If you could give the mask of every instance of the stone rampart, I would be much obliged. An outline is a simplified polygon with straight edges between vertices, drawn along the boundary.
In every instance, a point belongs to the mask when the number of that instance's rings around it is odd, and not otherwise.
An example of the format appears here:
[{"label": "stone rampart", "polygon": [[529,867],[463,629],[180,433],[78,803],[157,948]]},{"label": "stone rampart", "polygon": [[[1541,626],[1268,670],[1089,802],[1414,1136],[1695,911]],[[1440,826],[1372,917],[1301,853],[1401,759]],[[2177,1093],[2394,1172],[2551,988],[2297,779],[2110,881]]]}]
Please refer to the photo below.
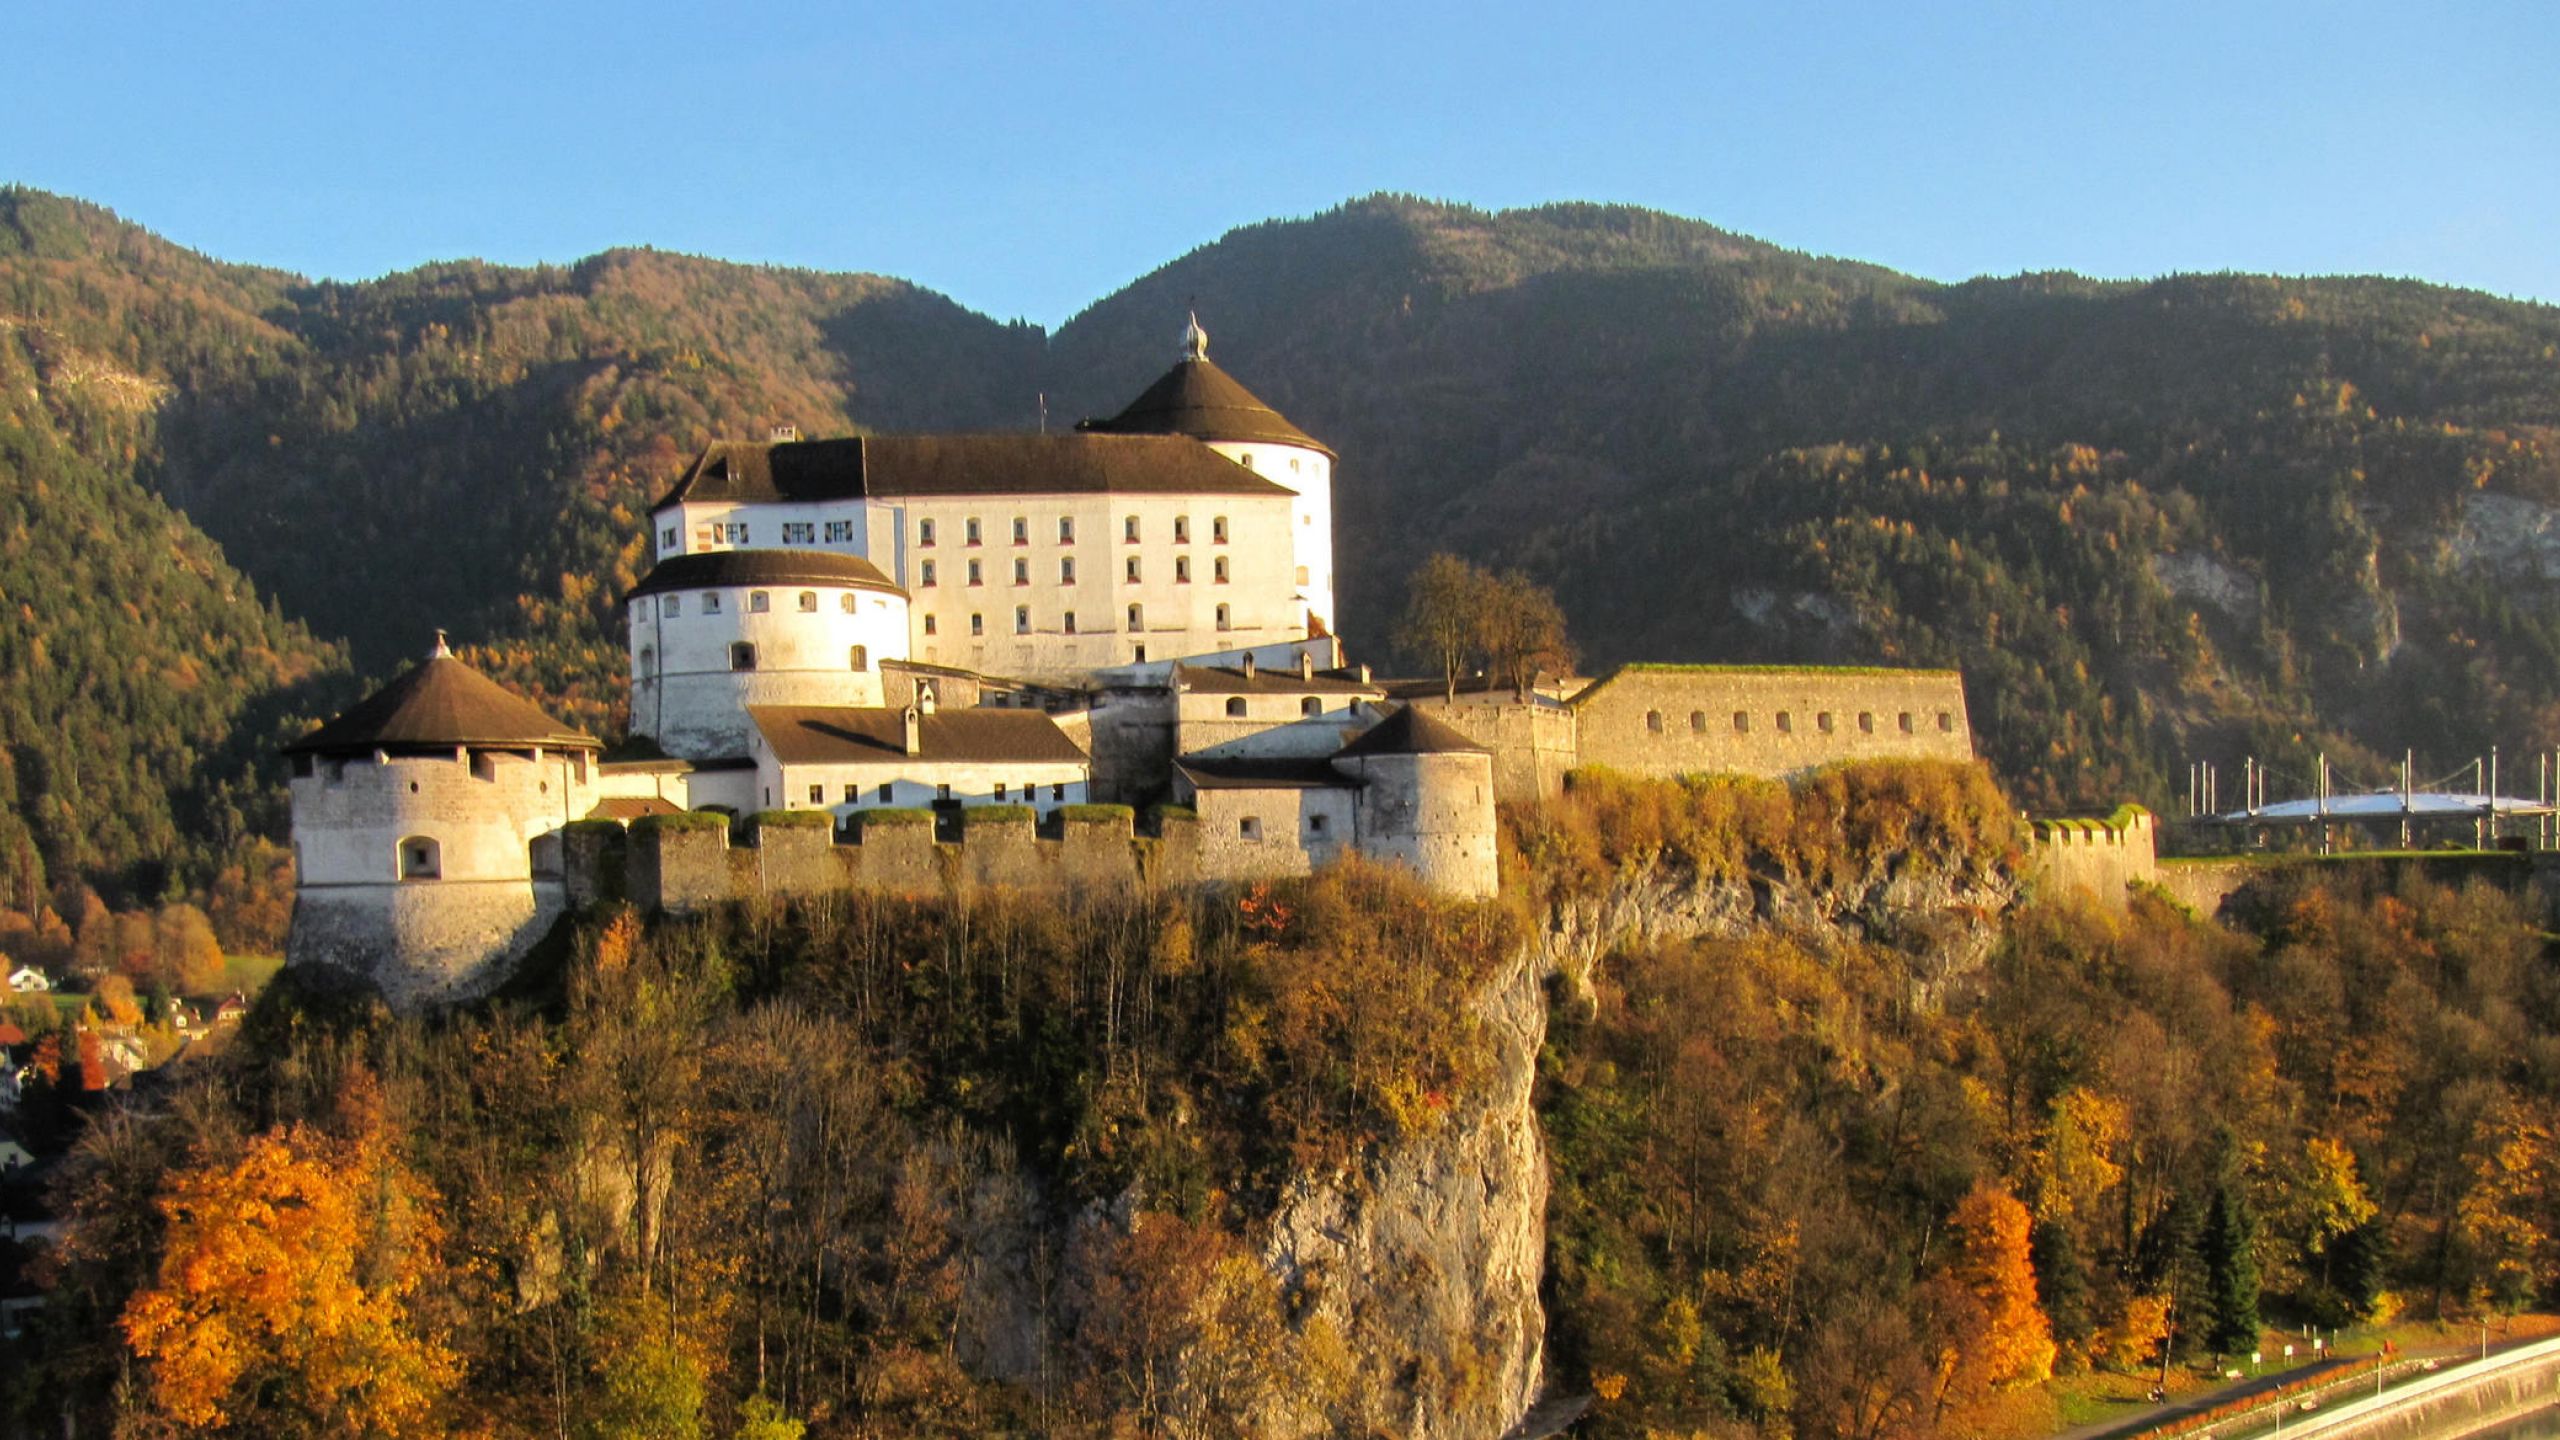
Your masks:
[{"label": "stone rampart", "polygon": [[2035,820],[2031,825],[2028,875],[2037,889],[2046,894],[2080,893],[2119,910],[2128,904],[2128,885],[2159,883],[2155,816],[2142,806],[2127,804],[2105,819],[2070,818]]},{"label": "stone rampart", "polygon": [[1131,811],[1117,806],[1067,807],[1044,830],[1027,808],[983,807],[963,814],[958,841],[938,841],[933,817],[919,812],[876,812],[850,837],[797,819],[823,812],[786,812],[785,817],[751,817],[736,828],[687,817],[653,817],[633,824],[626,844],[574,843],[566,849],[567,891],[589,904],[621,895],[643,911],[685,912],[724,902],[766,896],[804,896],[854,889],[923,897],[997,888],[1053,892],[1184,884],[1199,878],[1197,826],[1183,817],[1157,816],[1154,834],[1140,834]]},{"label": "stone rampart", "polygon": [[1472,741],[1494,752],[1493,787],[1498,802],[1517,804],[1553,799],[1562,793],[1565,775],[1580,763],[1576,710],[1540,696],[1524,702],[1506,692],[1461,692],[1453,702],[1440,692],[1412,698],[1407,703],[1448,724]]},{"label": "stone rampart", "polygon": [[2200,1440],[2262,1432],[2273,1419],[2287,1440],[2422,1440],[2471,1434],[2560,1403],[2560,1340],[2545,1340],[2444,1368],[2377,1393],[2291,1415],[2246,1411],[2218,1424],[2183,1433]]},{"label": "stone rampart", "polygon": [[1573,697],[1580,763],[1652,776],[1734,772],[1778,779],[1837,762],[1895,758],[1973,759],[1961,676],[1953,671],[1796,667],[1629,665]]},{"label": "stone rampart", "polygon": [[2260,854],[2219,857],[2170,857],[2159,862],[2157,883],[2171,896],[2203,917],[2216,918],[2233,898],[2259,884],[2308,873],[2329,874],[2377,885],[2397,884],[2406,876],[2456,888],[2476,878],[2542,898],[2547,908],[2552,898],[2539,858],[2508,852],[2450,852],[2439,854],[2389,852],[2349,853],[2329,856]]}]

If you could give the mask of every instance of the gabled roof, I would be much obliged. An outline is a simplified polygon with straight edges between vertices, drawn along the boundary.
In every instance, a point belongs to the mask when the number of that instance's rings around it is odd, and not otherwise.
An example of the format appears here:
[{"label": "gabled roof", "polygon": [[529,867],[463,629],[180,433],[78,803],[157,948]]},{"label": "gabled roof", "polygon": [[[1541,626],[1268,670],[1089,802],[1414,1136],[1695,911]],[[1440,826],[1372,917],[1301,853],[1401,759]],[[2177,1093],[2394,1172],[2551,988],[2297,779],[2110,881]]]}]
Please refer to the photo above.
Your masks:
[{"label": "gabled roof", "polygon": [[1335,452],[1274,410],[1200,352],[1182,359],[1114,417],[1081,421],[1079,431],[1104,433],[1183,435],[1205,440],[1280,443],[1314,449],[1331,457]]},{"label": "gabled roof", "polygon": [[886,707],[750,706],[747,710],[779,764],[1089,763],[1089,756],[1044,712],[1029,709],[973,708],[939,710],[919,717],[920,754],[911,756],[905,752],[904,710]]},{"label": "gabled roof", "polygon": [[902,595],[907,593],[867,558],[822,551],[771,549],[751,549],[675,555],[662,560],[632,588],[625,599],[667,591],[748,586],[817,585],[875,590]]},{"label": "gabled roof", "polygon": [[627,796],[600,798],[584,818],[591,819],[605,819],[627,822],[648,816],[681,813],[681,807],[658,796]]},{"label": "gabled roof", "polygon": [[682,502],[800,503],[891,496],[1029,495],[1106,493],[1288,495],[1288,489],[1245,469],[1186,434],[1134,433],[1113,435],[973,434],[880,436],[774,444],[714,442],[652,508],[657,511]]},{"label": "gabled roof", "polygon": [[1325,693],[1378,696],[1384,693],[1382,686],[1357,679],[1356,672],[1320,671],[1305,679],[1293,668],[1257,668],[1250,677],[1239,667],[1218,666],[1200,667],[1176,662],[1172,672],[1182,690],[1203,694]]},{"label": "gabled roof", "polygon": [[570,727],[448,654],[439,638],[438,650],[372,695],[285,748],[287,754],[368,753],[376,749],[441,748],[465,746],[598,750],[599,741]]},{"label": "gabled roof", "polygon": [[1341,749],[1339,757],[1448,753],[1492,753],[1449,725],[1407,705]]}]

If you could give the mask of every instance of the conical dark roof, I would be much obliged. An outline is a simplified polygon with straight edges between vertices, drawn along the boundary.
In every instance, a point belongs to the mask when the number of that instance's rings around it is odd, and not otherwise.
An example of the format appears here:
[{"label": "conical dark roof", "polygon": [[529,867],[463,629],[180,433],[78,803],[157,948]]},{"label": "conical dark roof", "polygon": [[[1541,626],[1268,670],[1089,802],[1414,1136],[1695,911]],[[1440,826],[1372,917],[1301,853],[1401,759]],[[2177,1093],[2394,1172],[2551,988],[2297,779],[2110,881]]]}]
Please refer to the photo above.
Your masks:
[{"label": "conical dark roof", "polygon": [[598,741],[566,725],[453,657],[440,644],[434,654],[364,700],[286,748],[286,754],[366,753],[376,749],[436,748],[462,745],[597,749]]},{"label": "conical dark roof", "polygon": [[1407,705],[1336,752],[1342,757],[1447,753],[1492,753],[1445,722],[1425,714],[1415,706]]},{"label": "conical dark roof", "polygon": [[1078,428],[1088,432],[1178,434],[1210,441],[1257,441],[1303,446],[1332,456],[1334,451],[1283,417],[1206,357],[1206,337],[1195,318],[1185,335],[1185,357],[1114,417],[1081,421]]}]

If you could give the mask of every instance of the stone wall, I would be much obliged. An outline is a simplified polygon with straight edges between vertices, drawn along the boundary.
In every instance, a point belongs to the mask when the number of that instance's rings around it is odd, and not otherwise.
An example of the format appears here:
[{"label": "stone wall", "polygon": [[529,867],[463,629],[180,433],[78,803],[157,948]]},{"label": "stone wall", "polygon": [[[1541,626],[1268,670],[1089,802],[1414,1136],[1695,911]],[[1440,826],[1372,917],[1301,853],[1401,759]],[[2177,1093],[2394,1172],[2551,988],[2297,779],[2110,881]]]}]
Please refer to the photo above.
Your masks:
[{"label": "stone wall", "polygon": [[[1062,891],[1083,888],[1179,885],[1201,878],[1197,826],[1186,818],[1163,816],[1154,835],[1138,834],[1130,814],[1107,806],[1060,816],[1045,831],[1028,816],[998,812],[964,815],[960,841],[939,842],[934,825],[909,816],[867,822],[853,838],[839,838],[826,826],[745,822],[735,844],[727,826],[703,828],[637,823],[620,852],[603,845],[571,846],[569,889],[579,895],[623,894],[641,911],[684,911],[761,896],[805,896],[851,889],[932,897],[980,888]],[[620,874],[583,873],[617,864]]]},{"label": "stone wall", "polygon": [[1437,693],[1410,699],[1407,703],[1455,728],[1468,739],[1494,752],[1493,785],[1496,800],[1516,804],[1552,799],[1562,793],[1565,775],[1579,764],[1578,717],[1575,709],[1542,697],[1519,703],[1510,693],[1462,692],[1454,702]]},{"label": "stone wall", "polygon": [[1823,668],[1630,665],[1575,696],[1580,763],[1649,776],[1736,772],[1778,779],[1835,762],[1895,758],[1973,759],[1961,676],[1953,671]]},{"label": "stone wall", "polygon": [[335,967],[372,979],[395,1009],[407,1010],[476,996],[499,984],[566,909],[562,883],[515,881],[454,881],[306,889],[298,893],[288,939],[287,962],[293,967]]},{"label": "stone wall", "polygon": [[2048,819],[2033,822],[2028,872],[2035,887],[2046,894],[2077,892],[2119,909],[2126,907],[2129,885],[2159,883],[2155,817],[2143,806],[2127,804],[2105,819]]}]

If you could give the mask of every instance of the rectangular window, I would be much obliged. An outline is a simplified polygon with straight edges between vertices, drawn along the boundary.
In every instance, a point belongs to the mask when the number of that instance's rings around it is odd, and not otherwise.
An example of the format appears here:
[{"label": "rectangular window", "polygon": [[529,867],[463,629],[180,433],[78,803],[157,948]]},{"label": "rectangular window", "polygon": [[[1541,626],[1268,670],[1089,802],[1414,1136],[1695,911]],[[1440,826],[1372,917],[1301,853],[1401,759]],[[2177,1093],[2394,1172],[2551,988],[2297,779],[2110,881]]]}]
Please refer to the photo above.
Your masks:
[{"label": "rectangular window", "polygon": [[921,519],[918,523],[917,544],[921,547],[930,547],[936,543],[935,538],[936,527],[933,519]]},{"label": "rectangular window", "polygon": [[1065,611],[1062,618],[1062,626],[1064,633],[1071,635],[1077,633],[1076,614],[1072,611]]},{"label": "rectangular window", "polygon": [[923,635],[932,636],[938,633],[937,618],[934,614],[928,613],[923,618]]},{"label": "rectangular window", "polygon": [[1228,557],[1221,555],[1213,557],[1213,582],[1219,584],[1229,583],[1230,575]]},{"label": "rectangular window", "polygon": [[1141,538],[1140,520],[1136,515],[1124,517],[1124,541],[1128,543],[1138,543]]},{"label": "rectangular window", "polygon": [[1014,584],[1018,586],[1030,584],[1028,560],[1018,558],[1014,563]]},{"label": "rectangular window", "polygon": [[1012,542],[1017,545],[1027,545],[1029,532],[1027,517],[1016,516],[1012,522]]},{"label": "rectangular window", "polygon": [[1173,538],[1176,543],[1188,543],[1190,538],[1187,516],[1176,516],[1173,523]]},{"label": "rectangular window", "polygon": [[678,527],[664,527],[661,532],[661,552],[673,552],[677,547],[679,532]]},{"label": "rectangular window", "polygon": [[1052,800],[1056,802],[1063,802],[1066,798],[1066,786],[1062,783],[1052,785]]},{"label": "rectangular window", "polygon": [[842,803],[849,804],[859,803],[859,787],[856,783],[847,782],[842,785]]},{"label": "rectangular window", "polygon": [[1190,562],[1188,556],[1176,556],[1174,564],[1174,579],[1176,583],[1190,583]]},{"label": "rectangular window", "polygon": [[982,527],[978,517],[968,517],[964,523],[964,540],[967,545],[974,546],[982,544]]},{"label": "rectangular window", "polygon": [[824,804],[824,786],[819,783],[813,783],[808,787],[809,801],[813,806]]},{"label": "rectangular window", "polygon": [[[676,595],[666,595],[661,598],[661,614],[666,617],[675,617],[681,615],[681,597]],[[1906,730],[1909,728],[1906,715]]]},{"label": "rectangular window", "polygon": [[937,574],[936,561],[927,558],[919,563],[919,587],[931,587],[937,585]]},{"label": "rectangular window", "polygon": [[883,782],[877,786],[877,800],[882,803],[887,803],[893,799],[893,782]]},{"label": "rectangular window", "polygon": [[972,557],[967,563],[967,584],[975,586],[983,584],[983,564],[981,560]]},{"label": "rectangular window", "polygon": [[825,522],[824,539],[827,543],[849,543],[853,538],[853,522],[849,520],[832,520]]},{"label": "rectangular window", "polygon": [[1858,719],[1859,730],[1863,734],[1874,734],[1874,715],[1870,712],[1860,712]]},{"label": "rectangular window", "polygon": [[1212,519],[1212,544],[1228,543],[1229,533],[1227,517],[1219,516]]},{"label": "rectangular window", "polygon": [[749,526],[745,521],[715,525],[715,529],[723,531],[722,537],[728,544],[745,544],[749,542]]},{"label": "rectangular window", "polygon": [[1031,625],[1028,607],[1017,607],[1014,619],[1015,634],[1026,634],[1030,632]]},{"label": "rectangular window", "polygon": [[784,522],[781,527],[782,542],[786,545],[815,543],[815,528],[812,522]]},{"label": "rectangular window", "polygon": [[769,594],[764,591],[753,591],[750,595],[750,612],[755,613],[767,613],[769,609]]},{"label": "rectangular window", "polygon": [[1009,798],[1008,785],[1004,782],[995,782],[993,797],[996,802],[1004,802]]},{"label": "rectangular window", "polygon": [[1074,556],[1061,557],[1060,564],[1060,583],[1065,584],[1074,584],[1076,577],[1076,566]]},{"label": "rectangular window", "polygon": [[1817,712],[1817,730],[1823,734],[1830,734],[1834,732],[1834,724],[1832,712]]},{"label": "rectangular window", "polygon": [[1328,817],[1321,814],[1308,816],[1308,831],[1313,836],[1324,836],[1328,829]]},{"label": "rectangular window", "polygon": [[1130,583],[1139,583],[1142,577],[1142,568],[1140,558],[1136,556],[1129,556],[1125,562],[1125,580]]},{"label": "rectangular window", "polygon": [[1259,818],[1255,816],[1241,817],[1239,824],[1239,838],[1248,842],[1258,842],[1261,838],[1261,828]]},{"label": "rectangular window", "polygon": [[982,613],[972,613],[970,617],[970,632],[972,636],[982,636],[984,632],[983,617]]},{"label": "rectangular window", "polygon": [[1074,521],[1072,517],[1061,517],[1058,521],[1058,537],[1060,544],[1071,543],[1075,540]]},{"label": "rectangular window", "polygon": [[716,592],[705,592],[702,596],[702,610],[704,614],[718,614],[722,611],[721,596]]}]

